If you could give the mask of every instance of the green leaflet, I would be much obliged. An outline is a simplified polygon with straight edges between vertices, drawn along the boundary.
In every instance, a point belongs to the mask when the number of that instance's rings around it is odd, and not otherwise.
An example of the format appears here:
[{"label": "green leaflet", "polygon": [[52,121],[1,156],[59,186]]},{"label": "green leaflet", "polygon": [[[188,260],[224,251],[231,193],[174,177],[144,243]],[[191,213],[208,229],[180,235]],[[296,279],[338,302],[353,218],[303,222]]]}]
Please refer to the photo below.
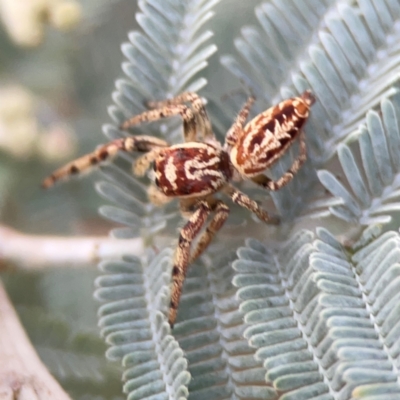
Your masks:
[{"label": "green leaflet", "polygon": [[165,309],[167,302],[167,290],[170,273],[170,264],[171,252],[166,250],[153,258],[149,265],[145,265],[137,258],[126,259],[122,261],[106,262],[100,266],[104,274],[96,280],[97,289],[95,295],[97,299],[106,303],[99,308],[99,324],[102,330],[102,336],[110,347],[107,352],[107,357],[112,360],[121,360],[125,369],[124,376],[124,390],[128,395],[129,400],[138,399],[165,398],[182,399],[186,398],[188,393],[186,386],[190,378],[187,368],[187,363],[179,346],[169,332],[169,327],[160,311]]},{"label": "green leaflet", "polygon": [[[189,268],[176,326],[171,335],[164,316],[168,305],[169,261],[172,254],[166,250],[156,257],[103,264],[96,294],[104,303],[99,312],[102,333],[110,347],[106,356],[124,361],[124,389],[130,399],[239,399],[322,400],[359,398],[372,400],[395,399],[400,390],[394,371],[397,367],[397,321],[398,233],[368,233],[352,248],[346,249],[333,237],[333,231],[350,240],[342,226],[329,225],[330,229],[298,230],[284,223],[271,240],[261,235],[262,241],[248,239],[231,267],[236,240],[213,244],[205,258]],[[271,196],[279,212],[291,222],[315,216],[335,215],[358,226],[387,221],[397,209],[400,138],[399,129],[397,76],[400,65],[396,56],[400,7],[398,0],[321,1],[272,0],[256,7],[257,26],[244,27],[235,42],[240,57],[222,56],[222,64],[256,92],[259,102],[254,106],[253,114],[284,98],[311,88],[318,98],[306,128],[309,161],[289,185]],[[137,18],[145,34],[132,31],[122,50],[127,59],[122,66],[127,78],[117,81],[110,114],[116,125],[126,118],[143,110],[145,100],[165,98],[186,90],[199,90],[206,82],[196,74],[204,68],[215,47],[205,45],[212,35],[201,27],[209,17],[214,1],[150,1],[140,2],[141,12]],[[176,201],[162,208],[155,208],[147,202],[146,189],[147,179],[137,180],[129,172],[133,157],[126,155],[102,170],[107,181],[97,184],[98,191],[115,205],[102,207],[100,213],[129,227],[113,231],[115,236],[142,236],[150,240],[162,231],[177,236]],[[226,87],[224,92],[210,92],[208,110],[217,135],[221,140],[247,95],[237,93],[220,100],[232,88]],[[180,121],[161,121],[131,131],[155,134],[172,142],[180,141]],[[280,176],[294,160],[298,152],[295,145],[271,171],[272,177]],[[351,190],[343,179],[339,181],[334,170],[318,170],[337,155]],[[128,134],[108,124],[103,130],[109,139]],[[360,147],[361,163],[355,156],[349,144],[357,136]],[[263,201],[268,193],[255,189],[255,199]],[[256,234],[244,224],[242,238]],[[333,195],[328,197],[318,185],[318,178]],[[233,207],[231,219],[239,219]],[[380,113],[373,110],[380,104]]]},{"label": "green leaflet", "polygon": [[233,265],[237,272],[233,280],[238,289],[238,294],[248,327],[243,333],[255,351],[255,358],[262,361],[266,370],[266,381],[280,391],[286,392],[279,399],[305,398],[342,399],[359,396],[365,400],[378,393],[400,395],[400,387],[393,371],[397,366],[396,356],[399,343],[397,328],[400,318],[397,305],[400,281],[399,257],[400,235],[394,232],[388,232],[375,239],[351,257],[326,229],[318,228],[316,238],[310,231],[301,231],[279,250],[273,253],[260,243],[250,239],[245,247],[238,250],[239,258]]},{"label": "green leaflet", "polygon": [[360,125],[357,141],[361,155],[361,161],[357,160],[348,146],[344,144],[338,145],[338,157],[352,193],[330,172],[326,170],[319,170],[318,175],[320,180],[327,190],[332,193],[341,204],[330,208],[330,212],[336,216],[347,221],[355,221],[360,224],[365,225],[391,222],[391,213],[400,210],[399,195],[400,195],[398,177],[399,172],[398,151],[400,143],[400,137],[399,122],[400,116],[397,98],[381,100],[381,117],[376,111],[368,111],[366,119],[366,126]]}]

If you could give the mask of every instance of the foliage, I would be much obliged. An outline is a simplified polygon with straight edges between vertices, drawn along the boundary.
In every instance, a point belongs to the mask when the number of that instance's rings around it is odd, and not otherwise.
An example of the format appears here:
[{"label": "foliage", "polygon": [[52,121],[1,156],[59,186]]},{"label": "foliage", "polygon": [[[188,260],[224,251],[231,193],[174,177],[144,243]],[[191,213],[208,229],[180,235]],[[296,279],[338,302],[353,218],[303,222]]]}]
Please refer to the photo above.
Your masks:
[{"label": "foliage", "polygon": [[[114,364],[107,371],[99,354],[104,349],[94,337],[93,326],[78,329],[58,316],[48,323],[41,312],[19,309],[26,325],[49,326],[46,341],[31,326],[31,338],[57,378],[80,399],[119,399],[120,375],[127,399],[336,399],[390,400],[400,398],[398,326],[399,234],[388,229],[389,222],[398,229],[399,190],[400,102],[398,85],[400,0],[268,0],[248,3],[232,0],[139,0],[135,23],[132,12],[113,20],[105,34],[99,29],[83,47],[92,61],[75,67],[75,73],[81,76],[80,89],[94,110],[105,100],[100,91],[114,73],[118,47],[108,45],[109,35],[122,34],[130,25],[129,41],[122,44],[124,77],[116,81],[112,104],[108,109],[112,121],[102,128],[108,140],[140,132],[164,138],[173,143],[182,141],[180,118],[156,122],[123,132],[116,128],[125,119],[144,110],[146,101],[171,97],[185,90],[199,91],[207,100],[207,107],[216,135],[221,141],[250,89],[258,96],[252,115],[310,87],[318,99],[306,128],[309,160],[288,186],[273,194],[242,184],[241,188],[266,205],[272,202],[285,221],[279,228],[265,227],[249,218],[249,214],[233,207],[229,221],[220,236],[189,270],[175,328],[171,331],[166,321],[172,252],[181,222],[175,201],[159,209],[148,203],[146,190],[149,178],[137,179],[130,174],[134,156],[122,155],[111,165],[101,168],[102,180],[96,184],[97,191],[110,203],[99,208],[102,215],[123,226],[112,231],[115,237],[141,236],[148,248],[142,258],[129,258],[101,263],[95,296],[101,303],[98,313],[101,334],[108,348],[106,355]],[[296,145],[270,171],[271,177],[279,177],[295,159],[298,150]],[[60,288],[51,277],[47,285],[40,284],[49,304],[56,304]],[[255,6],[253,22],[234,34],[247,14]],[[81,132],[94,132],[83,117],[74,126]],[[211,57],[216,51],[211,32],[225,32],[213,39],[219,46],[219,57]],[[61,82],[67,74],[55,73],[45,79]],[[102,26],[94,13],[87,30]],[[75,390],[79,382],[90,386],[85,395]],[[115,7],[102,6],[101,21]],[[64,207],[66,198],[62,193],[53,203]],[[62,346],[60,337],[69,343]],[[82,312],[86,319],[91,312]]]},{"label": "foliage", "polygon": [[[371,229],[352,247],[344,248],[326,228],[299,230],[293,221],[332,215],[360,226],[388,222],[398,207],[398,181],[399,114],[396,82],[393,78],[400,65],[393,49],[398,33],[396,26],[400,13],[399,1],[306,1],[276,0],[256,6],[257,25],[243,28],[235,43],[239,56],[222,56],[221,63],[258,95],[255,113],[282,99],[311,87],[318,100],[306,128],[310,159],[291,184],[271,196],[277,208],[287,221],[276,233],[274,241],[267,241],[268,230],[262,230],[261,242],[248,238],[234,262],[235,240],[229,248],[233,253],[217,254],[222,244],[211,247],[212,261],[206,258],[191,267],[186,282],[178,321],[171,335],[167,327],[158,335],[166,314],[158,314],[168,307],[168,293],[163,291],[158,304],[154,299],[154,291],[143,277],[134,281],[109,265],[106,275],[99,280],[98,296],[108,301],[100,310],[111,308],[110,324],[102,317],[103,333],[125,339],[126,350],[118,350],[113,340],[108,356],[126,357],[146,344],[151,351],[168,339],[185,353],[192,379],[187,387],[190,399],[215,398],[305,399],[394,398],[398,395],[396,338],[397,313],[388,306],[396,301],[396,286],[387,285],[398,277],[396,258],[399,235],[395,232],[369,236]],[[159,11],[159,2],[140,3],[142,12],[137,19],[147,35],[130,33],[131,44],[122,46],[128,61],[122,66],[131,81],[119,81],[110,113],[116,123],[142,110],[146,98],[164,98],[182,91],[189,80],[188,72],[199,73],[212,50],[195,51],[184,25],[177,24],[179,14],[173,1],[163,4],[163,17]],[[151,242],[156,232],[170,232],[176,221],[171,207],[156,212],[147,203],[143,184],[120,170],[128,164],[122,160],[106,172],[109,182],[98,184],[99,191],[116,204],[102,209],[103,214],[129,226],[129,234],[144,235]],[[221,138],[245,97],[235,93],[222,102],[211,89],[208,107],[217,135]],[[178,379],[174,368],[166,372],[173,375],[166,379],[164,351],[160,351],[151,371],[124,386],[129,398],[135,398],[156,373],[165,383],[156,389],[170,398],[177,398],[167,384]],[[168,69],[175,55],[178,67],[183,60],[173,50],[178,36],[188,39],[180,49],[192,49],[187,68]],[[158,258],[149,257],[134,261],[142,273],[160,276]],[[297,155],[295,148],[272,169],[271,176],[279,176]],[[153,326],[146,342],[137,338],[141,317]],[[177,141],[177,130],[163,123],[159,132],[171,142]],[[139,302],[147,317],[129,316],[123,309]],[[336,175],[335,169],[328,169],[338,157],[350,191]],[[119,137],[122,133],[109,125],[104,130],[109,138]],[[165,50],[161,58],[159,50],[160,36],[173,30],[162,43]],[[350,232],[338,225],[336,229],[351,244]],[[318,179],[334,197],[323,192]],[[170,81],[181,83],[172,92]],[[108,290],[109,299],[100,296],[103,290]],[[198,80],[185,88],[200,87]],[[117,282],[113,289],[103,280]],[[192,7],[192,19],[199,9]],[[360,147],[360,157],[356,151],[355,143]],[[127,234],[126,228],[116,232]],[[144,392],[149,399],[153,393]]]}]

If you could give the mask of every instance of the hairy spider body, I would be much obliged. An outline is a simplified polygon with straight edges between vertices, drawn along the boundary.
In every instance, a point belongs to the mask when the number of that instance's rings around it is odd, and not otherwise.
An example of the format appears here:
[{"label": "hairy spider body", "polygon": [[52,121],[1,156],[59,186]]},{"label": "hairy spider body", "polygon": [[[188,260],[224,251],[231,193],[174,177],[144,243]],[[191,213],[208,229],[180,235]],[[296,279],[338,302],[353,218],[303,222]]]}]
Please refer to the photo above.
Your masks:
[{"label": "hairy spider body", "polygon": [[[189,215],[188,220],[181,230],[174,258],[170,307],[168,320],[172,328],[176,319],[183,283],[185,279],[188,266],[201,255],[228,218],[229,208],[223,201],[214,197],[215,193],[220,192],[229,196],[233,202],[255,213],[261,221],[277,224],[279,219],[271,216],[254,201],[230,184],[234,176],[239,176],[271,190],[277,190],[288,183],[306,160],[306,147],[302,128],[308,117],[310,107],[315,100],[311,92],[306,91],[299,97],[286,100],[259,115],[244,126],[254,98],[250,97],[239,113],[232,126],[227,133],[224,146],[217,141],[212,131],[210,122],[201,99],[196,93],[183,93],[175,98],[148,104],[155,109],[144,112],[124,122],[120,128],[127,129],[136,124],[180,114],[183,120],[185,143],[171,146],[163,140],[150,136],[133,136],[114,140],[102,146],[93,152],[69,163],[56,171],[43,181],[43,187],[49,187],[59,180],[78,173],[108,160],[120,151],[144,153],[134,162],[133,169],[134,175],[141,176],[153,165],[155,185],[149,187],[149,198],[155,205],[160,205],[174,198],[179,199],[181,212],[184,216]],[[275,182],[262,173],[281,157],[297,137],[301,143],[299,155],[290,168],[280,179]],[[190,249],[194,239],[200,235],[194,250]],[[191,108],[183,103],[190,102]],[[213,214],[208,224],[207,219]]]},{"label": "hairy spider body", "polygon": [[[236,171],[245,179],[250,179],[255,183],[271,190],[278,190],[289,182],[307,159],[305,139],[302,129],[308,118],[311,105],[315,102],[315,98],[311,91],[305,91],[301,96],[285,100],[260,114],[243,127],[253,98],[250,98],[239,114],[235,122],[227,134],[225,144],[225,149],[230,152],[230,159]],[[288,149],[294,142],[299,138],[299,155],[290,168],[279,180],[273,181],[264,174],[265,170],[271,167]]]},{"label": "hairy spider body", "polygon": [[[303,126],[307,119],[309,114],[309,107],[314,100],[307,91],[303,96],[297,99],[292,99],[286,100],[258,115],[246,125],[238,137],[232,148],[230,156],[232,162],[241,175],[248,177],[252,177],[257,175],[264,171],[272,165],[280,158],[299,135]],[[252,157],[247,156],[251,153]]]},{"label": "hairy spider body", "polygon": [[221,149],[207,143],[200,143],[192,142],[190,143],[175,145],[161,150],[154,163],[154,169],[156,178],[155,182],[157,186],[167,197],[192,198],[206,196],[219,190],[231,180],[233,172],[232,166],[227,153]]}]

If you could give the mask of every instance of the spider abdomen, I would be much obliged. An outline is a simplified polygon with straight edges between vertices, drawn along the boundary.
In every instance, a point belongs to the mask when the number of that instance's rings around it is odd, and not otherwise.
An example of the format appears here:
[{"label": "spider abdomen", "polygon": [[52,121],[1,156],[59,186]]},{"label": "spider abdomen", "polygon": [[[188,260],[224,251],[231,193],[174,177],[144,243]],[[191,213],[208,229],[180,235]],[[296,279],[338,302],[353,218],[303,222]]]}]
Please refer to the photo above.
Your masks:
[{"label": "spider abdomen", "polygon": [[299,97],[286,100],[260,114],[250,121],[244,128],[231,150],[231,160],[236,169],[243,175],[251,177],[261,173],[275,163],[286,151],[289,146],[293,143],[300,133],[304,125],[308,118],[311,105],[316,101],[311,92],[307,91]]},{"label": "spider abdomen", "polygon": [[181,197],[186,198],[204,196],[216,192],[232,178],[232,169],[229,158],[227,153],[207,143],[201,143],[194,142],[171,146],[163,150],[154,162],[154,166],[156,178],[156,184],[165,195],[171,197]]}]

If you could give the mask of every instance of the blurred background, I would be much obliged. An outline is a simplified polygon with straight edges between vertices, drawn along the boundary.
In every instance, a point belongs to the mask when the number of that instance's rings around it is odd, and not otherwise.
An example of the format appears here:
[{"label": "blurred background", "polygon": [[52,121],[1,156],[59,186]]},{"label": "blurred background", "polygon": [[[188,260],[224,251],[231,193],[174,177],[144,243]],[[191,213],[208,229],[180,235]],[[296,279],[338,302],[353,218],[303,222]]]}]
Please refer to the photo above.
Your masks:
[{"label": "blurred background", "polygon": [[[122,77],[120,44],[127,40],[127,33],[138,28],[135,18],[137,0],[31,0],[28,5],[25,0],[0,0],[0,210],[1,224],[27,234],[105,236],[114,225],[98,216],[97,207],[104,203],[93,188],[97,176],[71,181],[46,192],[39,187],[42,179],[63,163],[89,151],[105,141],[101,125],[110,121],[107,112],[116,78]],[[78,266],[21,272],[14,265],[2,265],[1,277],[21,319],[40,356],[52,373],[75,399],[122,399],[119,367],[106,362],[104,356],[105,346],[99,337],[96,321],[97,304],[93,299],[93,281],[97,274],[95,266]],[[246,4],[237,0],[223,0],[215,7],[216,15],[209,24],[215,34],[213,41],[225,53],[233,52],[233,38],[238,35],[242,26],[252,22],[254,15],[254,7],[261,2],[254,0]],[[210,59],[206,75],[214,94],[224,94],[228,88],[234,90],[239,84],[220,66],[218,53]]]}]

